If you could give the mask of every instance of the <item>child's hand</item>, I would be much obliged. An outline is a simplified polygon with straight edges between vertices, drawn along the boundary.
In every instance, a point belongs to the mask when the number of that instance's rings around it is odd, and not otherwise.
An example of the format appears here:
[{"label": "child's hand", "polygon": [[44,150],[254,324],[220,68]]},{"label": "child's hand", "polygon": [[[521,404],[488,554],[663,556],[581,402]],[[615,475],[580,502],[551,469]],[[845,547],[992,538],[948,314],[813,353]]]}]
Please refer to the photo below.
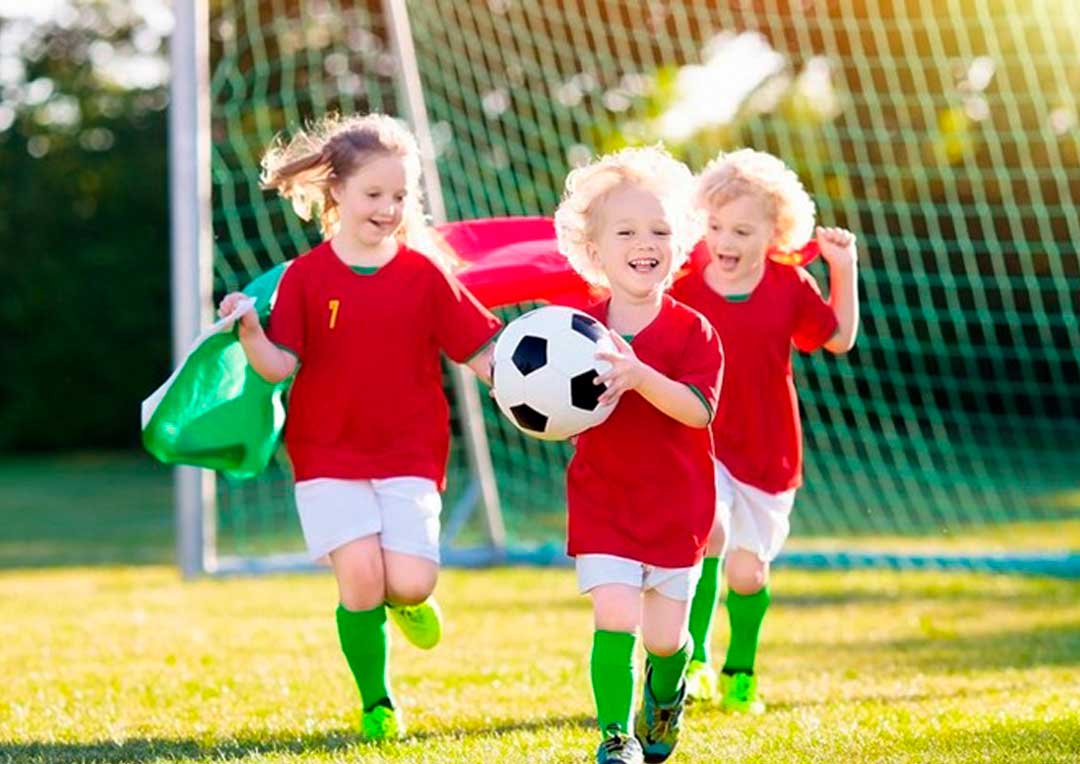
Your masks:
[{"label": "child's hand", "polygon": [[831,268],[840,267],[853,267],[857,261],[856,236],[846,229],[834,227],[828,228],[819,226],[816,230],[816,239],[823,257]]},{"label": "child's hand", "polygon": [[598,351],[594,357],[611,363],[612,368],[604,374],[600,374],[594,381],[595,384],[607,384],[607,389],[599,398],[599,404],[606,405],[616,403],[624,392],[640,387],[645,378],[646,367],[636,356],[630,344],[617,333],[609,329],[609,335],[615,346],[615,352]]},{"label": "child's hand", "polygon": [[[247,297],[242,292],[234,292],[226,295],[222,300],[218,309],[218,317],[224,317],[232,313],[236,308],[239,302]],[[248,310],[240,317],[239,322],[242,330],[257,330],[260,326],[256,310]]]}]

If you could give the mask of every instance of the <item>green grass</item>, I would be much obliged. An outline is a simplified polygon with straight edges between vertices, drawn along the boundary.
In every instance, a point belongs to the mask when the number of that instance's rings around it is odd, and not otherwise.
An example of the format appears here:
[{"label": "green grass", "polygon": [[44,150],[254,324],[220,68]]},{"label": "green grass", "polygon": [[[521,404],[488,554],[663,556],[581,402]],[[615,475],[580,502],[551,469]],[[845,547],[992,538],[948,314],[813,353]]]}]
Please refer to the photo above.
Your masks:
[{"label": "green grass", "polygon": [[125,563],[170,563],[173,559],[172,470],[139,453],[88,453],[46,457],[2,457],[0,468],[0,568],[57,565],[89,565]]},{"label": "green grass", "polygon": [[[413,733],[405,742],[379,748],[354,742],[358,704],[333,629],[334,586],[329,574],[181,582],[169,567],[98,567],[0,572],[0,677],[0,761],[37,763],[101,762],[587,762],[596,743],[587,668],[591,629],[588,602],[576,594],[572,573],[561,570],[447,571],[439,588],[448,623],[444,645],[426,654],[396,639],[393,650],[394,684]],[[675,762],[908,762],[920,764],[1076,762],[1080,755],[1080,583],[1016,577],[919,573],[803,573],[779,570],[760,660],[761,680],[772,710],[759,720],[726,716],[714,710],[693,708]],[[721,624],[715,647],[726,638]]]},{"label": "green grass", "polygon": [[[24,764],[195,762],[358,762],[387,763],[589,762],[596,744],[587,663],[592,630],[588,601],[577,595],[570,570],[445,571],[439,591],[448,621],[445,643],[429,654],[394,641],[394,684],[413,733],[405,742],[380,748],[356,743],[357,700],[333,630],[334,587],[330,574],[181,582],[172,567],[171,471],[138,455],[99,454],[3,461],[0,473],[0,761]],[[772,710],[762,719],[745,719],[695,707],[673,762],[941,764],[1051,764],[1080,761],[1080,582],[970,574],[863,572],[807,573],[782,569],[774,575],[774,600],[760,657],[761,683]],[[979,548],[1080,548],[1080,523],[1068,522],[990,528],[963,541]],[[875,545],[897,548],[958,544],[957,539],[883,539]],[[722,654],[726,632],[721,614],[715,647]]]}]

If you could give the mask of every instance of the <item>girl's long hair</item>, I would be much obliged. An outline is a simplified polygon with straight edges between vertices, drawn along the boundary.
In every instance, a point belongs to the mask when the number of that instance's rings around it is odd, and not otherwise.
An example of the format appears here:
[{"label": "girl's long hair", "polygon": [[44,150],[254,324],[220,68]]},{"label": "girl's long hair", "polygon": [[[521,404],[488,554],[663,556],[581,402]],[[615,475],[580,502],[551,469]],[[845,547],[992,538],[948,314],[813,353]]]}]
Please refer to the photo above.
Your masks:
[{"label": "girl's long hair", "polygon": [[310,220],[317,214],[323,239],[330,239],[340,228],[340,211],[330,189],[333,185],[344,181],[372,159],[386,155],[397,156],[403,161],[406,173],[406,195],[401,225],[395,235],[399,242],[426,255],[441,266],[451,270],[461,262],[437,233],[427,224],[423,210],[420,182],[421,167],[419,146],[411,132],[395,119],[382,113],[345,117],[330,115],[298,131],[288,140],[277,138],[262,157],[261,185],[266,189],[274,189],[291,204],[295,212],[304,220]]}]

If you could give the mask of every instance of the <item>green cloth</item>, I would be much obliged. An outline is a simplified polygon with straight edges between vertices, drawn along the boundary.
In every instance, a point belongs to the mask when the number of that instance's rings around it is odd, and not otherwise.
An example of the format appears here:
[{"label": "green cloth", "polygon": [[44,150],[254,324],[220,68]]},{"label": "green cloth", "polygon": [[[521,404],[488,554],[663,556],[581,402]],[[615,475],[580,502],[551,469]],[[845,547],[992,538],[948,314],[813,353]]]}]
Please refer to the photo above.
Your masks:
[{"label": "green cloth", "polygon": [[336,612],[336,620],[341,647],[360,693],[365,712],[379,705],[394,707],[389,688],[389,635],[386,623],[387,617],[384,604],[367,611],[350,611],[339,605]]},{"label": "green cloth", "polygon": [[731,634],[730,642],[724,667],[724,673],[744,672],[753,673],[762,623],[770,602],[770,589],[766,586],[754,594],[745,595],[729,590],[727,597],[727,605]]},{"label": "green cloth", "polygon": [[719,574],[721,566],[721,557],[707,557],[703,559],[701,575],[692,601],[689,619],[689,630],[694,643],[693,660],[705,663],[710,662],[710,648],[712,625],[719,594]]},{"label": "green cloth", "polygon": [[606,735],[616,726],[622,734],[629,734],[634,687],[633,656],[636,643],[636,635],[631,633],[597,630],[594,634],[591,662],[591,676],[599,726]]},{"label": "green cloth", "polygon": [[[251,478],[263,471],[275,454],[285,419],[284,395],[292,379],[272,384],[261,378],[248,363],[232,322],[224,319],[209,327],[198,339],[171,377],[142,404],[142,440],[146,450],[163,463],[192,465],[221,471],[232,478]],[[253,298],[261,323],[267,323],[281,277],[290,263],[284,263],[255,279],[242,292]]]},{"label": "green cloth", "polygon": [[647,651],[647,660],[650,667],[650,688],[657,703],[661,705],[668,705],[677,698],[692,652],[692,638],[676,652],[669,656],[659,656]]}]

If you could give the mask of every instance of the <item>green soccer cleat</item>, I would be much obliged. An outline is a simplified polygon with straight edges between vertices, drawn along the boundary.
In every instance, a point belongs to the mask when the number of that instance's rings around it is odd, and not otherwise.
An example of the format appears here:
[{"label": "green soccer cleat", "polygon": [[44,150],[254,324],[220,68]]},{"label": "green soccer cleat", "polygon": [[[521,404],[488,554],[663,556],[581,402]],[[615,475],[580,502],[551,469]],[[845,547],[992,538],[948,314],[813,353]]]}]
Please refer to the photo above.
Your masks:
[{"label": "green soccer cleat", "polygon": [[404,736],[405,729],[399,710],[382,705],[378,705],[369,711],[365,711],[362,716],[361,733],[361,738],[366,741],[373,742],[378,742],[398,740]]},{"label": "green soccer cleat", "polygon": [[613,725],[607,736],[601,743],[596,754],[596,764],[643,764],[643,753],[639,741],[634,737],[626,734]]},{"label": "green soccer cleat", "polygon": [[646,667],[642,705],[635,718],[635,733],[642,746],[645,762],[663,762],[670,756],[677,744],[680,726],[680,722],[686,699],[686,684],[684,680],[675,699],[668,704],[660,705],[653,695],[651,688],[651,667]]},{"label": "green soccer cleat", "polygon": [[722,694],[722,709],[729,712],[757,715],[764,714],[766,704],[757,697],[757,676],[746,672],[736,672],[732,674],[724,673],[720,675]]},{"label": "green soccer cleat", "polygon": [[440,641],[442,634],[441,615],[437,604],[432,596],[423,602],[415,606],[387,604],[387,610],[391,618],[397,625],[407,640],[416,647],[423,649],[431,649]]},{"label": "green soccer cleat", "polygon": [[718,678],[716,672],[709,663],[695,660],[689,663],[686,676],[687,696],[687,702],[711,703],[718,698]]}]

